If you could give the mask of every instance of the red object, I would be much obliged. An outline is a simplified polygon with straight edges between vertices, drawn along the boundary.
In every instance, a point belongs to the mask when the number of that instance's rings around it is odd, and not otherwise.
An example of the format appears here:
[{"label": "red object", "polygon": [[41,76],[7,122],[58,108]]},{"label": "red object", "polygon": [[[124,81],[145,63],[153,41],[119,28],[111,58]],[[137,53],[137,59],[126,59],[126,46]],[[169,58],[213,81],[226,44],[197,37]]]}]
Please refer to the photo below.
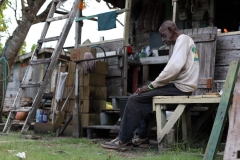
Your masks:
[{"label": "red object", "polygon": [[15,118],[17,120],[25,120],[27,116],[28,112],[17,112]]},{"label": "red object", "polygon": [[128,55],[129,55],[133,54],[131,46],[127,46],[127,51]]},{"label": "red object", "polygon": [[81,1],[78,6],[79,9],[82,10],[86,8],[85,2],[83,1]]}]

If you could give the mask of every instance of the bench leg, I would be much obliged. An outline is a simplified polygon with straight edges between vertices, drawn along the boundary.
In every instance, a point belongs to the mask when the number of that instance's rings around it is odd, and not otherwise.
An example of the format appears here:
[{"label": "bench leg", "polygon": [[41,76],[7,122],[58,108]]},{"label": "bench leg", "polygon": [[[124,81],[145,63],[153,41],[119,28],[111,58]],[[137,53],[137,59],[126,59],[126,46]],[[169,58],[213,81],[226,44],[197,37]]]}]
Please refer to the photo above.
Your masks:
[{"label": "bench leg", "polygon": [[[174,124],[175,124],[182,114],[186,106],[187,105],[179,104],[175,110],[170,118],[165,125],[160,131],[158,127],[157,129],[158,133],[157,132],[158,136],[158,143],[160,146],[161,142],[166,134],[170,132],[169,131],[173,128]],[[156,107],[156,116],[157,114],[157,110],[159,110],[160,107]],[[158,111],[158,115],[159,115],[160,111]],[[157,128],[159,124],[160,126],[160,122],[158,125],[157,123]],[[160,147],[159,149],[161,149]]]},{"label": "bench leg", "polygon": [[[159,140],[160,133],[162,129],[166,123],[166,111],[165,111],[160,108],[165,107],[165,105],[156,104],[155,106],[156,112],[157,129],[157,137]],[[158,147],[159,151],[163,149],[163,146],[162,141],[158,141]]]},{"label": "bench leg", "polygon": [[187,140],[189,133],[189,131],[191,127],[191,113],[190,109],[185,109],[183,113],[182,114],[182,139],[183,141]]}]

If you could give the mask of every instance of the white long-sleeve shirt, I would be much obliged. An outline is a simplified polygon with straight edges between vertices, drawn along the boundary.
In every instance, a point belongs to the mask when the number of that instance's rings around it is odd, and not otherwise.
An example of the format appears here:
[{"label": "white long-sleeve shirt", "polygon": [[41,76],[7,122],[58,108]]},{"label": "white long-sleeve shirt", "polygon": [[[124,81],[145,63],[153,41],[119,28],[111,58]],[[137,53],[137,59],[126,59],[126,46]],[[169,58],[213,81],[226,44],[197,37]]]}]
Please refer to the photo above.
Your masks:
[{"label": "white long-sleeve shirt", "polygon": [[177,38],[175,45],[173,49],[173,53],[167,64],[163,70],[156,79],[152,82],[151,83],[154,88],[164,86],[168,84],[169,83],[174,83],[177,88],[184,92],[193,92],[196,88],[197,90],[197,86],[199,75],[199,64],[197,51],[193,40],[189,36],[182,34]]}]

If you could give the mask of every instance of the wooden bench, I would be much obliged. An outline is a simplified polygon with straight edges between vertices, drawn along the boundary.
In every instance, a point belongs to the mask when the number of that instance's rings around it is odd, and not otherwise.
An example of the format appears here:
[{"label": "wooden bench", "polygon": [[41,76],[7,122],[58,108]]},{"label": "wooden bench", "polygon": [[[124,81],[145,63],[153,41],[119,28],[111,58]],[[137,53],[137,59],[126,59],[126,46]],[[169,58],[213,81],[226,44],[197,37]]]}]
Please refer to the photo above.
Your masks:
[{"label": "wooden bench", "polygon": [[[153,111],[156,111],[157,131],[157,133],[158,149],[162,151],[163,147],[162,141],[165,135],[172,129],[174,125],[180,117],[181,115],[182,117],[182,128],[183,140],[188,138],[187,137],[187,129],[191,124],[188,123],[191,122],[188,118],[190,117],[189,113],[191,113],[190,110],[185,109],[188,104],[218,104],[220,101],[220,95],[199,95],[197,96],[157,96],[153,97]],[[171,116],[167,122],[166,117],[167,104],[178,104],[176,108]]]}]

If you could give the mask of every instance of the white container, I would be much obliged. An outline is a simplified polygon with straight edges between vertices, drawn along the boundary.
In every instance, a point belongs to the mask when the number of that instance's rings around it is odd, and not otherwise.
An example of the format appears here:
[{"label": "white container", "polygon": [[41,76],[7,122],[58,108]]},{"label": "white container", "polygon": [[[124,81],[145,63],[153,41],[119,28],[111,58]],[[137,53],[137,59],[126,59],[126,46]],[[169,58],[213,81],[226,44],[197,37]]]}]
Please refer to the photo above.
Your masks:
[{"label": "white container", "polygon": [[100,41],[104,41],[104,36],[100,36]]}]

